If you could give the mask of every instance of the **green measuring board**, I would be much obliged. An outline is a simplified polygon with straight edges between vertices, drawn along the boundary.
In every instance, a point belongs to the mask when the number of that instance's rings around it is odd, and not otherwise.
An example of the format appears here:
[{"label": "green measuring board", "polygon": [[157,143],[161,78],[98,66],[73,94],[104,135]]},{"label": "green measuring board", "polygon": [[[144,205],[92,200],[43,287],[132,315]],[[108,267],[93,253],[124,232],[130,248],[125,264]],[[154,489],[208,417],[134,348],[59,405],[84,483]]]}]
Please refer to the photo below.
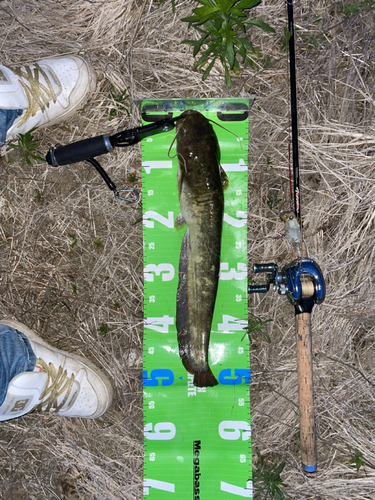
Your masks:
[{"label": "green measuring board", "polygon": [[179,116],[186,109],[196,109],[212,121],[221,148],[221,164],[229,179],[229,186],[224,195],[225,199],[219,284],[211,332],[209,351],[209,364],[219,383],[216,387],[198,388],[193,385],[193,376],[186,372],[179,357],[176,324],[176,299],[180,251],[185,229],[177,231],[174,225],[180,211],[177,186],[177,160],[174,144],[168,154],[176,130],[154,135],[142,141],[142,166],[144,245],[144,310],[145,314],[143,367],[145,456],[144,461],[144,500],[227,500],[252,497],[250,397],[249,393],[250,375],[249,346],[248,337],[244,329],[247,325],[247,190],[248,112],[253,100],[245,99],[159,100],[141,101],[140,106],[144,125],[163,118]]}]

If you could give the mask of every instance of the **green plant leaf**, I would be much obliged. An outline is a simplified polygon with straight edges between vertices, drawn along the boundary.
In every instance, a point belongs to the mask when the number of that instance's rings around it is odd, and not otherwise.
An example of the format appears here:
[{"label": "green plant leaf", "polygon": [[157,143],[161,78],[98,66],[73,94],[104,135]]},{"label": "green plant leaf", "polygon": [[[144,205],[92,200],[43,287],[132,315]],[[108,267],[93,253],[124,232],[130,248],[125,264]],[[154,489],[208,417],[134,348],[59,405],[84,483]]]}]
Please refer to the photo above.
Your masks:
[{"label": "green plant leaf", "polygon": [[261,494],[263,499],[273,498],[275,500],[285,500],[288,495],[281,489],[287,485],[282,482],[280,475],[285,466],[285,462],[280,462],[280,458],[276,455],[272,455],[266,459],[261,455],[258,449],[256,449],[258,462],[253,469],[254,493],[254,499],[259,498]]},{"label": "green plant leaf", "polygon": [[208,7],[212,5],[213,4],[209,1],[211,0],[196,0],[196,2]]},{"label": "green plant leaf", "polygon": [[211,54],[215,55],[216,52],[217,54],[217,47],[214,47],[216,46],[212,44],[204,51],[199,59],[196,63],[196,67],[197,69],[201,69],[206,63],[208,59],[208,58]]},{"label": "green plant leaf", "polygon": [[246,32],[246,27],[242,21],[237,21],[236,26],[237,26],[237,30],[240,30],[244,35]]},{"label": "green plant leaf", "polygon": [[227,12],[236,2],[233,0],[213,0],[216,1],[220,4],[221,9],[219,9],[223,12]]},{"label": "green plant leaf", "polygon": [[247,18],[248,16],[248,14],[241,10],[235,7],[233,8],[232,8],[228,11],[231,16],[233,19],[232,21],[239,19]]},{"label": "green plant leaf", "polygon": [[201,19],[206,17],[206,16],[210,17],[211,14],[218,11],[219,10],[218,6],[211,6],[209,7],[201,7],[193,9],[193,13],[199,17]]},{"label": "green plant leaf", "polygon": [[42,157],[37,155],[32,154],[30,155],[33,159],[38,160],[43,162],[44,160],[45,162],[45,158]]},{"label": "green plant leaf", "polygon": [[189,28],[192,27],[201,35],[199,40],[185,40],[181,43],[193,45],[193,56],[196,57],[203,50],[195,64],[196,69],[200,69],[208,64],[203,73],[202,80],[206,79],[213,67],[214,61],[219,57],[224,67],[226,84],[229,88],[232,84],[230,70],[235,74],[239,74],[241,69],[237,54],[242,58],[241,64],[250,66],[254,70],[258,69],[252,58],[261,57],[260,51],[254,48],[250,41],[245,36],[248,25],[253,25],[270,32],[275,32],[267,23],[253,19],[248,21],[248,10],[259,4],[261,0],[196,0],[203,7],[197,7],[192,10],[193,15],[180,20],[189,24]]},{"label": "green plant leaf", "polygon": [[202,81],[205,81],[212,69],[216,60],[216,57],[214,57],[204,72],[202,77]]},{"label": "green plant leaf", "polygon": [[275,30],[270,25],[260,20],[252,19],[248,21],[246,21],[246,24],[251,25],[257,26],[265,31],[275,33]]},{"label": "green plant leaf", "polygon": [[200,40],[196,41],[195,48],[194,46],[193,56],[195,57],[199,51],[201,47],[205,42],[209,34],[207,33],[206,35],[202,36]]},{"label": "green plant leaf", "polygon": [[240,74],[240,68],[238,60],[235,58],[233,67],[232,69],[233,73],[237,75]]},{"label": "green plant leaf", "polygon": [[354,464],[357,470],[357,472],[359,471],[360,467],[364,465],[364,462],[362,461],[363,453],[361,452],[357,449],[355,449],[355,453],[354,458],[348,463],[350,464]]},{"label": "green plant leaf", "polygon": [[230,69],[232,69],[234,65],[235,57],[233,41],[232,37],[231,37],[227,39],[226,46],[225,54],[227,59],[228,60]]},{"label": "green plant leaf", "polygon": [[188,17],[179,19],[181,20],[181,21],[189,23],[189,27],[190,27],[192,23],[199,22],[199,17],[197,16],[190,16]]},{"label": "green plant leaf", "polygon": [[236,6],[236,8],[241,9],[250,9],[254,7],[259,4],[261,0],[241,0]]},{"label": "green plant leaf", "polygon": [[247,52],[251,54],[249,55],[256,56],[257,56],[257,53],[252,44],[249,40],[245,38],[241,38],[242,44],[247,48]]},{"label": "green plant leaf", "polygon": [[287,27],[284,27],[284,37],[283,41],[281,45],[281,50],[286,50],[288,46],[291,35],[291,34]]},{"label": "green plant leaf", "polygon": [[243,59],[243,63],[245,61],[246,57],[246,50],[243,44],[242,43],[239,47],[239,53]]},{"label": "green plant leaf", "polygon": [[40,155],[42,154],[38,149],[40,145],[38,141],[34,139],[33,133],[37,127],[34,127],[29,131],[24,134],[18,134],[17,139],[17,143],[10,143],[7,147],[6,151],[14,150],[18,154],[14,157],[9,159],[9,162],[13,162],[17,160],[21,160],[21,168],[26,164],[33,166],[32,160],[47,161]]},{"label": "green plant leaf", "polygon": [[228,88],[231,88],[232,84],[232,83],[229,71],[226,65],[225,66],[225,83]]},{"label": "green plant leaf", "polygon": [[101,323],[101,324],[98,330],[99,334],[103,336],[107,335],[110,330],[109,325],[105,323]]}]

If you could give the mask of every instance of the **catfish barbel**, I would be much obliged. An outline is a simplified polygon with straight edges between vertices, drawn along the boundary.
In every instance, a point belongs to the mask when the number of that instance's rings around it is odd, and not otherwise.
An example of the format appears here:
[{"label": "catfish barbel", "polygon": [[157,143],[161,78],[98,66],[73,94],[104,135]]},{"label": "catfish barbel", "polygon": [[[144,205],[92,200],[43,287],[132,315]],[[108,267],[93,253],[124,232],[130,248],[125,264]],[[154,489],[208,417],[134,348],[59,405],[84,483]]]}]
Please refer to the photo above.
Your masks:
[{"label": "catfish barbel", "polygon": [[179,163],[178,184],[181,214],[188,227],[183,239],[180,257],[176,320],[180,356],[184,366],[188,372],[194,375],[194,385],[199,387],[214,386],[218,383],[208,364],[208,352],[211,327],[219,279],[221,243],[224,201],[223,188],[220,170],[220,151],[218,141],[212,126],[202,114],[196,111],[185,111],[177,124],[177,144],[176,149]]}]

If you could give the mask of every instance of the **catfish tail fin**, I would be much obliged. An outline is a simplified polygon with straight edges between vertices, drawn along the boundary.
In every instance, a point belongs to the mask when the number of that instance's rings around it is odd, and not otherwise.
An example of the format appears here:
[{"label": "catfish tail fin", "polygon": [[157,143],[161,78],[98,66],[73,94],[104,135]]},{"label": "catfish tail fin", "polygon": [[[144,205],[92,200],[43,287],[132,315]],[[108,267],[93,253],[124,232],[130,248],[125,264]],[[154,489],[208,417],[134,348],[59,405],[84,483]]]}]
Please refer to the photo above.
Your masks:
[{"label": "catfish tail fin", "polygon": [[213,387],[219,384],[218,383],[218,382],[211,370],[209,367],[206,371],[198,371],[194,373],[194,385],[198,387]]},{"label": "catfish tail fin", "polygon": [[219,384],[214,375],[209,367],[205,370],[193,370],[186,356],[181,358],[181,359],[184,366],[188,373],[194,375],[194,385],[198,387],[213,387]]}]

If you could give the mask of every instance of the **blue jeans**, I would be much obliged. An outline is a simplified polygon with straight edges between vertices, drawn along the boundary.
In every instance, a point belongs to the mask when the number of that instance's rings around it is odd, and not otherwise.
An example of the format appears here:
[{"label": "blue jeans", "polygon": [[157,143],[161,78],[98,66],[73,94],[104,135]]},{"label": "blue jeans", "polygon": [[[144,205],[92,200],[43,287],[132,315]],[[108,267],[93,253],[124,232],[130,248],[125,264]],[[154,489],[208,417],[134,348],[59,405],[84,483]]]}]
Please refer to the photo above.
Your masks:
[{"label": "blue jeans", "polygon": [[9,382],[18,374],[27,371],[33,371],[36,363],[36,357],[26,336],[22,333],[6,325],[0,324],[0,407],[4,400],[7,392]]},{"label": "blue jeans", "polygon": [[6,137],[7,132],[14,122],[17,117],[21,116],[23,111],[20,109],[0,109],[0,147],[4,144]]}]

